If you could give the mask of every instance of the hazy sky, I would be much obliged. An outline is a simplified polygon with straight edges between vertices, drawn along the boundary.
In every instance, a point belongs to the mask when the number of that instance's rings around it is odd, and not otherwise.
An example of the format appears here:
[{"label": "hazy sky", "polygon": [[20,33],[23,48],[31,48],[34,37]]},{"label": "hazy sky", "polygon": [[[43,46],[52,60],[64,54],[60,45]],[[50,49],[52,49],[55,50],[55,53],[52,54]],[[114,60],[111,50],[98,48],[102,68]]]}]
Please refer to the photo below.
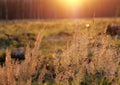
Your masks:
[{"label": "hazy sky", "polygon": [[[7,8],[6,6],[5,2],[2,2],[6,0],[0,0],[0,18],[5,18],[6,12],[8,16],[8,18],[12,19],[15,18],[84,18],[96,16],[97,17],[112,17],[120,15],[120,0],[75,0],[77,1],[73,0],[7,0]],[[7,9],[7,11],[5,10]]]}]

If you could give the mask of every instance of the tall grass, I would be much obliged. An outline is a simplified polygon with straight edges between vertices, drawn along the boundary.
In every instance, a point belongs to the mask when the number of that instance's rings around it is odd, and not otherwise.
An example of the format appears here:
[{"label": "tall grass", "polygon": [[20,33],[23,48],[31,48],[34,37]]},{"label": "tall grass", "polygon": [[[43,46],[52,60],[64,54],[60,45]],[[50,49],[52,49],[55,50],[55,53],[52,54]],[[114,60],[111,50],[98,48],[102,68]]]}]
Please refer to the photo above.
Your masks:
[{"label": "tall grass", "polygon": [[[100,35],[95,32],[95,29],[91,28],[78,29],[78,27],[75,31],[74,37],[72,42],[69,48],[65,51],[63,53],[60,57],[57,65],[60,65],[56,67],[57,71],[56,80],[58,82],[63,82],[63,85],[66,83],[66,84],[81,85],[118,85],[120,84],[119,75],[119,70],[120,72],[119,65],[120,54],[119,51],[119,41],[117,38],[113,37],[103,34]],[[58,59],[57,57],[56,61]]]},{"label": "tall grass", "polygon": [[67,49],[64,50],[60,49],[56,50],[54,57],[50,58],[47,58],[40,54],[40,48],[39,50],[42,41],[43,35],[43,31],[45,30],[40,31],[36,39],[36,41],[34,45],[34,48],[30,48],[29,44],[27,45],[25,53],[25,60],[23,61],[15,61],[11,59],[11,52],[8,48],[6,51],[6,59],[5,63],[3,67],[1,65],[0,70],[0,85],[45,85],[43,84],[50,85],[119,85],[120,83],[120,78],[119,80],[120,74],[120,40],[116,37],[112,37],[108,35],[102,33],[98,34],[97,28],[93,27],[96,25],[89,27],[82,27],[76,26],[76,28],[74,31],[73,40],[68,44]]},{"label": "tall grass", "polygon": [[37,75],[39,78],[39,74],[38,73],[40,69],[39,69],[41,65],[39,57],[40,58],[42,59],[38,54],[39,49],[42,38],[42,35],[43,29],[38,35],[33,49],[30,48],[29,45],[27,45],[26,50],[25,59],[24,61],[20,63],[19,61],[15,61],[15,63],[11,58],[11,54],[10,50],[7,50],[6,53],[6,59],[5,64],[4,66],[0,68],[1,73],[0,76],[0,84],[3,85],[30,85],[32,84],[32,80],[33,82],[35,78],[36,80]]}]

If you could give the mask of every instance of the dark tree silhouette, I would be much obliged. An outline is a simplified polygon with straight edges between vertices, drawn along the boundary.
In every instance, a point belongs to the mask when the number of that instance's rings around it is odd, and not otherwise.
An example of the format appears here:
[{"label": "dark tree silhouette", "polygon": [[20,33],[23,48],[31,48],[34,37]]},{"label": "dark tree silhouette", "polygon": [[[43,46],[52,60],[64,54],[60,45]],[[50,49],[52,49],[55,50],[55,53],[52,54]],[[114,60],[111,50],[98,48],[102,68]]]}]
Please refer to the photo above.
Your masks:
[{"label": "dark tree silhouette", "polygon": [[4,0],[5,8],[5,19],[8,20],[8,0]]},{"label": "dark tree silhouette", "polygon": [[120,16],[120,6],[116,6],[115,16],[118,17]]}]

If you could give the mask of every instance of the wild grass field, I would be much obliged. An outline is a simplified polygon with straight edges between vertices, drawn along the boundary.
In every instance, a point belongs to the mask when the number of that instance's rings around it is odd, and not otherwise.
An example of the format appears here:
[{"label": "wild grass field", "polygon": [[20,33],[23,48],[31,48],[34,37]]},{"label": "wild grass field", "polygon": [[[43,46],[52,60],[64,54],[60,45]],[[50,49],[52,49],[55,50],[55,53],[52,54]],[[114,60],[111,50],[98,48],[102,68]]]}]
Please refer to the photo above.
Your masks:
[{"label": "wild grass field", "polygon": [[0,85],[120,85],[120,39],[116,36],[112,36],[104,34],[103,33],[106,27],[109,23],[120,25],[120,18],[99,18],[95,19],[91,19],[71,20],[33,20],[29,21],[27,20],[19,21],[21,20],[5,21],[0,21],[0,61],[1,65],[0,70]]}]

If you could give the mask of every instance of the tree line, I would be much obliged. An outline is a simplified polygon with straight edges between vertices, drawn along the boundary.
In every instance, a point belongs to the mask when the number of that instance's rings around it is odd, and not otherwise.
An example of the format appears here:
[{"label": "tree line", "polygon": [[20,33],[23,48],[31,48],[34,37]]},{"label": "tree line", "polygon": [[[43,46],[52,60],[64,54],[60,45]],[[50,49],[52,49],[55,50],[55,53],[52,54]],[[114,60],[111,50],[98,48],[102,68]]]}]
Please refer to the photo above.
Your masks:
[{"label": "tree line", "polygon": [[39,8],[41,8],[41,4],[38,3],[41,3],[41,0],[0,0],[0,19],[16,19],[14,18],[18,19],[33,18],[42,18],[39,16],[43,13],[40,11],[43,11]]},{"label": "tree line", "polygon": [[[52,18],[69,17],[71,16],[69,12],[68,11],[64,9],[60,9],[60,7],[59,7],[54,3],[50,3],[53,1],[51,0],[0,0],[0,19],[7,19],[5,20],[10,19],[35,19]],[[113,3],[108,0],[105,1],[111,2],[106,4],[104,0],[104,5],[103,3],[89,6],[85,6],[84,10],[82,12],[78,12],[79,17],[92,17],[93,13],[95,13],[97,17],[109,17],[120,16],[120,1],[118,0],[118,2],[112,1],[115,3]],[[70,10],[69,8],[68,10]]]}]

